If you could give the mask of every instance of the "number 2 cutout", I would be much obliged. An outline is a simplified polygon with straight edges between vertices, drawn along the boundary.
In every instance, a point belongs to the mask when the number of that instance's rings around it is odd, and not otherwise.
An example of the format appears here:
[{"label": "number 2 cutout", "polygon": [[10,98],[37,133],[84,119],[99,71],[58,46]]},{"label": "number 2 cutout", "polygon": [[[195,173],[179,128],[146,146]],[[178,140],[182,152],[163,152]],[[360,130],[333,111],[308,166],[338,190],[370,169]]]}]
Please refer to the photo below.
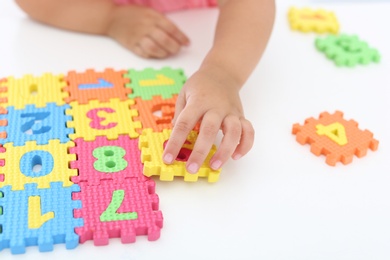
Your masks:
[{"label": "number 2 cutout", "polygon": [[51,127],[49,126],[42,126],[38,129],[33,129],[33,126],[36,124],[40,124],[41,120],[45,119],[46,118],[50,115],[50,112],[38,112],[36,113],[27,113],[21,114],[21,118],[27,118],[31,117],[32,119],[28,121],[21,126],[21,131],[24,133],[29,134],[29,130],[31,130],[30,134],[42,134],[47,132],[51,130]]}]

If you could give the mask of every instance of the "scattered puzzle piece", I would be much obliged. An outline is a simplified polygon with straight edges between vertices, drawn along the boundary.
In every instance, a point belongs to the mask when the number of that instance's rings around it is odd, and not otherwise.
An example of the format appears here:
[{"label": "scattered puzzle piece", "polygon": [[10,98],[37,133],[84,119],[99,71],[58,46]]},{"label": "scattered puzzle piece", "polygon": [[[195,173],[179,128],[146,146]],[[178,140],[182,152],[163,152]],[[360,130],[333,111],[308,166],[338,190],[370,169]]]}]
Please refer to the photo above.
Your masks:
[{"label": "scattered puzzle piece", "polygon": [[307,8],[298,9],[293,7],[289,9],[288,16],[290,24],[292,30],[296,30],[304,32],[329,33],[337,34],[339,30],[339,24],[335,15],[333,12],[327,11],[322,9],[314,10]]},{"label": "scattered puzzle piece", "polygon": [[316,38],[315,44],[317,49],[322,52],[338,66],[344,66],[353,67],[359,64],[368,64],[372,62],[377,63],[380,61],[380,56],[379,51],[375,49],[370,47],[367,43],[361,40],[355,35],[350,35],[342,34],[337,36],[333,35],[330,35],[324,38]]},{"label": "scattered puzzle piece", "polygon": [[304,125],[294,124],[293,126],[292,133],[296,135],[296,139],[301,145],[310,144],[312,153],[318,156],[322,154],[326,156],[326,162],[328,165],[335,166],[337,162],[342,162],[343,164],[347,164],[351,163],[354,155],[360,158],[366,155],[368,149],[375,151],[377,150],[379,142],[373,138],[373,134],[367,130],[362,131],[358,127],[358,123],[353,120],[346,121],[343,117],[343,113],[337,110],[333,115],[326,112],[321,113],[319,119],[310,118],[306,119]]},{"label": "scattered puzzle piece", "polygon": [[216,182],[219,178],[220,170],[213,170],[208,166],[212,156],[216,151],[216,147],[213,146],[205,161],[201,166],[197,174],[190,174],[185,168],[185,164],[194,146],[197,135],[197,131],[191,131],[187,139],[175,162],[169,165],[165,164],[162,160],[162,156],[164,143],[168,140],[171,133],[171,130],[166,129],[161,132],[155,132],[151,129],[144,129],[139,139],[139,147],[141,150],[141,159],[144,164],[144,174],[149,177],[155,175],[159,175],[161,181],[172,181],[176,175],[184,177],[184,181],[192,182],[196,182],[199,177],[206,177],[209,182]]}]

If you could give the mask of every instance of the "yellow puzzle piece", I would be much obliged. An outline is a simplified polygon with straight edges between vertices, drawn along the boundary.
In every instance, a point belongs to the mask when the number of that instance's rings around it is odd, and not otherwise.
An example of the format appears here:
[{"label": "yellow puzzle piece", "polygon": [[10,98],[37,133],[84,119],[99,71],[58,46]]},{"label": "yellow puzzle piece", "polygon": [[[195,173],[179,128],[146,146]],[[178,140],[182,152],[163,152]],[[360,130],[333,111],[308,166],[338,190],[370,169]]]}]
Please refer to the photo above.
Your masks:
[{"label": "yellow puzzle piece", "polygon": [[309,8],[305,8],[299,9],[291,7],[288,13],[288,17],[290,24],[292,30],[297,30],[303,32],[329,33],[337,34],[339,31],[339,24],[337,19],[334,13],[329,11],[323,10],[324,9],[313,10]]},{"label": "yellow puzzle piece", "polygon": [[197,132],[193,131],[188,136],[187,140],[174,163],[168,165],[163,162],[162,157],[165,142],[169,139],[171,132],[169,129],[164,129],[163,132],[153,132],[153,130],[149,128],[150,129],[144,129],[139,139],[139,148],[141,151],[141,160],[144,164],[144,175],[148,176],[159,175],[161,181],[172,181],[176,175],[184,177],[184,181],[191,182],[196,182],[199,177],[207,177],[208,182],[215,182],[219,180],[220,170],[213,170],[208,166],[211,158],[216,151],[215,145],[213,146],[206,159],[196,174],[192,174],[187,171],[185,167],[186,161],[194,146],[195,141],[197,137]]},{"label": "yellow puzzle piece", "polygon": [[[25,146],[18,146],[14,147],[11,142],[4,145],[6,152],[4,153],[0,153],[0,159],[4,159],[6,163],[3,167],[0,167],[0,174],[4,174],[4,181],[0,183],[0,188],[8,185],[12,185],[12,190],[24,190],[24,184],[33,183],[37,183],[38,189],[50,188],[50,182],[63,182],[63,187],[68,187],[74,184],[70,181],[70,177],[77,175],[77,169],[69,169],[69,162],[76,160],[76,155],[72,154],[68,154],[68,149],[74,146],[74,142],[70,142],[63,144],[57,139],[53,139],[46,145],[37,145],[35,140],[26,142]],[[40,166],[40,168],[34,168],[34,166]]]}]

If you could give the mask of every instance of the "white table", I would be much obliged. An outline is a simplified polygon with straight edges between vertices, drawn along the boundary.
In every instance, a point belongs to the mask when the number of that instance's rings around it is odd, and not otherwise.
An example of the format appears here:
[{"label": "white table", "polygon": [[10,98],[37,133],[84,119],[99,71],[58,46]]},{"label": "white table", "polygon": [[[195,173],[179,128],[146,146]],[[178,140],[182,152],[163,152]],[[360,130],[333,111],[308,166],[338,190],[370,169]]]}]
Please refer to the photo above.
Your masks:
[{"label": "white table", "polygon": [[[373,2],[367,1],[332,3],[296,0],[296,6],[323,7],[336,12],[343,32],[358,35],[380,50],[383,59],[380,63],[354,68],[339,68],[314,49],[315,34],[303,34],[289,30],[286,13],[292,1],[279,0],[275,28],[265,55],[242,91],[242,95],[247,117],[251,119],[256,130],[256,140],[252,152],[238,162],[229,161],[224,168],[219,182],[212,184],[202,181],[195,183],[157,181],[156,191],[160,198],[160,208],[164,215],[164,227],[159,241],[150,242],[144,237],[138,237],[136,243],[123,245],[118,239],[112,239],[107,247],[95,247],[90,241],[68,252],[63,244],[56,245],[52,253],[39,253],[37,247],[29,247],[26,254],[15,257],[16,259],[215,259],[299,259],[333,259],[390,259],[390,125],[389,121],[390,101],[390,35],[387,26],[390,22],[390,3],[385,1]],[[40,75],[45,72],[65,73],[71,70],[83,71],[90,67],[100,71],[108,67],[119,69],[171,66],[183,68],[188,75],[195,71],[211,44],[217,14],[217,10],[196,10],[169,15],[191,38],[192,44],[177,56],[164,60],[146,60],[138,58],[109,39],[58,30],[32,21],[21,12],[11,0],[0,3],[0,77],[13,76],[18,77],[28,74]],[[346,119],[356,119],[361,129],[369,129],[380,142],[378,152],[369,151],[366,157],[354,159],[350,165],[327,166],[324,156],[317,157],[310,153],[308,145],[302,146],[297,143],[291,129],[294,123],[303,123],[305,119],[312,116],[317,118],[320,112],[342,110]],[[14,259],[7,249],[0,252],[0,259]]]}]

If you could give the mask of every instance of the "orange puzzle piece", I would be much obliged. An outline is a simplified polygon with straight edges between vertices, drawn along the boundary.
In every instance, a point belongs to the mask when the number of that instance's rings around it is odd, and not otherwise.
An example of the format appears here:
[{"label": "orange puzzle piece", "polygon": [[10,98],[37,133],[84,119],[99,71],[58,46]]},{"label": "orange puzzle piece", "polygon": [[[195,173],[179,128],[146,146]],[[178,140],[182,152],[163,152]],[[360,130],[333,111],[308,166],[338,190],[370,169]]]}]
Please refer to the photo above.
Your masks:
[{"label": "orange puzzle piece", "polygon": [[306,119],[304,125],[296,124],[293,125],[292,133],[296,135],[296,139],[301,145],[310,144],[312,153],[318,156],[322,154],[326,156],[326,164],[333,166],[338,162],[345,164],[351,163],[354,155],[360,158],[366,155],[368,149],[375,151],[378,149],[379,141],[373,138],[373,134],[367,130],[359,130],[357,121],[351,120],[348,121],[343,118],[343,112],[337,111],[333,114],[329,114],[327,111],[320,114],[319,119],[310,118]]},{"label": "orange puzzle piece", "polygon": [[62,90],[69,92],[69,96],[64,100],[68,103],[76,101],[80,104],[87,104],[91,100],[98,100],[102,102],[107,102],[113,98],[118,98],[121,100],[126,100],[128,99],[127,95],[133,91],[129,88],[125,88],[125,84],[129,83],[129,79],[122,76],[128,71],[124,70],[116,71],[112,69],[107,69],[103,72],[96,72],[90,69],[85,72],[79,73],[70,70],[65,79],[69,84]]},{"label": "orange puzzle piece", "polygon": [[143,129],[147,128],[151,128],[157,132],[161,132],[165,129],[172,129],[171,120],[173,119],[175,111],[175,104],[177,99],[177,95],[173,95],[172,98],[164,99],[160,96],[153,96],[151,100],[142,100],[142,98],[135,98],[135,104],[131,106],[132,109],[136,109],[138,112],[138,117],[134,117],[134,121],[140,121],[142,125],[142,128],[136,130],[141,134]]}]

